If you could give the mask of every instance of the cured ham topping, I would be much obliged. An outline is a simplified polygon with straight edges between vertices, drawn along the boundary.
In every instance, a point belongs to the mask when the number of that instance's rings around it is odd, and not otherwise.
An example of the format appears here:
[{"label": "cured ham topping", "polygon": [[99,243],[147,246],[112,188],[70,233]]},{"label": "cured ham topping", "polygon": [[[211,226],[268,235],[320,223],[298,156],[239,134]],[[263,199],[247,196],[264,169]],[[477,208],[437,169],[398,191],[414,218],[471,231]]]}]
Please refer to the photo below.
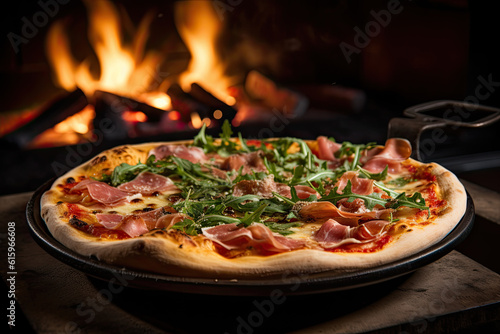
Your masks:
[{"label": "cured ham topping", "polygon": [[[311,187],[303,185],[296,185],[294,187],[296,191],[297,195],[299,199],[307,199],[309,196],[314,195],[316,195],[318,199],[319,198],[321,197],[319,193]],[[290,196],[286,196],[286,197],[291,198],[291,194]]]},{"label": "cured ham topping", "polygon": [[399,173],[401,170],[401,162],[405,160],[410,157],[411,153],[411,145],[409,141],[405,139],[399,138],[391,138],[386,141],[385,146],[382,151],[379,152],[364,163],[363,168],[370,172],[375,173],[379,173],[383,171],[387,165],[389,173]]},{"label": "cured ham topping", "polygon": [[128,234],[131,237],[135,237],[148,232],[153,229],[160,228],[168,228],[174,224],[186,218],[186,215],[175,213],[174,209],[170,207],[163,207],[158,209],[136,214],[127,215],[98,213],[96,216],[98,223],[108,229],[121,230]]},{"label": "cured ham topping", "polygon": [[187,218],[188,218],[188,216],[184,214],[180,213],[175,213],[171,214],[165,215],[161,217],[156,221],[155,226],[156,229],[167,229],[176,224]]},{"label": "cured ham topping", "polygon": [[379,219],[388,214],[392,209],[383,209],[371,211],[357,210],[362,212],[349,212],[343,211],[332,203],[324,201],[326,202],[319,202],[305,203],[298,212],[298,215],[302,218],[308,220],[319,221],[332,218],[345,225],[350,226],[358,226],[359,222],[368,220]]},{"label": "cured ham topping", "polygon": [[337,189],[337,193],[341,194],[347,184],[349,180],[351,183],[351,192],[362,195],[368,195],[374,192],[373,186],[374,180],[371,179],[361,178],[358,177],[358,172],[352,171],[344,173],[338,181],[336,185]]},{"label": "cured ham topping", "polygon": [[268,171],[263,161],[262,156],[262,151],[257,151],[255,152],[239,154],[235,154],[228,157],[224,162],[221,167],[225,170],[240,170],[242,167],[242,175],[248,174],[254,172],[261,172]]},{"label": "cured ham topping", "polygon": [[120,225],[120,229],[126,233],[131,237],[136,237],[148,232],[149,232],[149,230],[146,224],[146,223],[142,217],[135,215],[129,215],[124,217],[122,224]]},{"label": "cured ham topping", "polygon": [[[130,193],[120,190],[107,184],[103,182],[90,180],[88,181],[84,180],[77,186],[73,187],[72,191],[78,190],[82,190],[86,187],[88,191],[90,196],[95,200],[105,205],[110,206],[114,206],[122,204],[129,202],[134,199],[143,196],[140,194],[135,194],[131,195]],[[82,186],[81,183],[85,183]]]},{"label": "cured ham topping", "polygon": [[238,197],[250,194],[256,195],[260,196],[264,198],[270,198],[273,196],[273,192],[277,192],[277,187],[273,175],[270,175],[262,180],[243,180],[235,184],[233,188],[233,195]]},{"label": "cured ham topping", "polygon": [[322,159],[323,160],[334,161],[338,161],[338,159],[333,155],[341,148],[342,144],[336,143],[324,136],[321,136],[317,138],[318,148],[318,158]]},{"label": "cured ham topping", "polygon": [[314,236],[315,239],[323,248],[328,249],[337,247],[346,244],[357,244],[371,242],[377,240],[386,233],[385,226],[387,226],[388,222],[383,220],[377,220],[369,221],[357,227],[352,227],[341,224],[333,219],[329,219],[324,223]]},{"label": "cured ham topping", "polygon": [[161,145],[153,149],[149,152],[149,156],[154,155],[158,161],[170,156],[174,156],[183,159],[188,160],[193,163],[198,163],[207,161],[208,159],[204,152],[201,148],[192,146],[188,147],[184,145],[178,145],[171,144],[167,145]]},{"label": "cured ham topping", "polygon": [[264,225],[259,223],[255,223],[248,227],[238,227],[236,223],[232,223],[201,229],[204,236],[228,250],[254,248],[270,252],[279,253],[301,248],[305,246],[305,241],[296,239],[291,239],[272,232],[269,228]]},{"label": "cured ham topping", "polygon": [[71,189],[70,193],[76,193],[87,190],[91,198],[96,201],[107,206],[118,206],[136,200],[144,195],[153,195],[160,192],[172,191],[176,192],[180,191],[175,185],[172,180],[164,176],[148,172],[142,172],[133,180],[116,187],[111,186],[104,182],[88,179],[83,180]]},{"label": "cured ham topping", "polygon": [[[251,194],[260,196],[264,198],[269,198],[273,197],[273,191],[287,198],[291,198],[291,191],[290,186],[283,184],[274,182],[274,175],[270,175],[262,180],[244,180],[236,183],[233,189],[233,195],[238,197]],[[297,195],[300,199],[307,199],[311,195],[319,195],[314,189],[308,186],[298,185],[293,188],[295,188]]]},{"label": "cured ham topping", "polygon": [[113,229],[117,227],[122,223],[124,216],[119,214],[105,214],[99,213],[95,215],[99,223],[108,229]]},{"label": "cured ham topping", "polygon": [[129,193],[140,193],[143,195],[150,195],[156,192],[175,191],[180,191],[175,185],[171,179],[167,177],[153,173],[149,172],[140,173],[134,180],[122,184],[116,188]]},{"label": "cured ham topping", "polygon": [[337,205],[340,211],[348,213],[358,214],[362,214],[368,212],[369,210],[367,209],[363,200],[358,198],[354,199],[351,203],[348,199],[345,198],[338,201]]}]

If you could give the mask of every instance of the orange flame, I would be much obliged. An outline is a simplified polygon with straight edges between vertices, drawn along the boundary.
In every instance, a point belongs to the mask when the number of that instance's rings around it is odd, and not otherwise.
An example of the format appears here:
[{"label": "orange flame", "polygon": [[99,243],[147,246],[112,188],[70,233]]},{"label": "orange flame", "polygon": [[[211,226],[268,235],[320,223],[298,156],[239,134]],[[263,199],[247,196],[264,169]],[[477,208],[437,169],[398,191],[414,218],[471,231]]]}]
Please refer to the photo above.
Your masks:
[{"label": "orange flame", "polygon": [[235,79],[226,75],[224,63],[220,60],[215,47],[222,28],[222,22],[215,11],[212,1],[181,1],[176,3],[175,12],[176,25],[179,33],[189,50],[192,57],[187,70],[180,77],[180,84],[184,91],[190,91],[190,87],[192,83],[198,83],[205,89],[220,100],[229,105],[234,105],[236,101],[228,92],[228,88],[234,84]]},{"label": "orange flame", "polygon": [[101,69],[99,77],[95,78],[92,74],[90,68],[91,63],[89,59],[80,63],[75,60],[72,54],[65,26],[62,22],[55,22],[48,33],[47,46],[48,59],[54,71],[56,79],[60,86],[69,91],[73,90],[77,87],[83,90],[87,96],[92,96],[95,90],[101,90],[133,98],[165,110],[170,107],[170,99],[166,93],[158,91],[151,92],[150,87],[161,84],[157,72],[162,58],[160,54],[152,51],[145,52],[145,42],[149,34],[149,27],[153,16],[150,14],[145,16],[139,25],[132,42],[127,46],[122,40],[122,31],[120,21],[120,16],[116,8],[108,1],[95,1],[85,0],[89,18],[88,38],[96,54]]},{"label": "orange flame", "polygon": [[140,111],[125,111],[124,113],[123,111],[122,117],[124,120],[129,122],[132,123],[144,122],[147,121],[147,115]]},{"label": "orange flame", "polygon": [[69,145],[77,144],[83,140],[81,139],[91,140],[92,121],[95,116],[95,111],[93,106],[89,105],[79,112],[67,118],[50,129],[46,130],[40,134],[30,143],[28,148],[48,147],[52,146]]}]

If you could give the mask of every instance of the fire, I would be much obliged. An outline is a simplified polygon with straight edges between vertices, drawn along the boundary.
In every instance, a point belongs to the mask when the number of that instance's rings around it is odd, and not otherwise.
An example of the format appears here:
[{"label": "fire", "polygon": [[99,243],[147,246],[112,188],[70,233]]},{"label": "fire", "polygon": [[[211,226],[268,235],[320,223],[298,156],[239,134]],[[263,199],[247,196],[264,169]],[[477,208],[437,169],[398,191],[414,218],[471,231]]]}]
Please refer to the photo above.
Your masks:
[{"label": "fire", "polygon": [[53,128],[46,130],[37,136],[30,144],[28,148],[33,148],[66,145],[72,145],[80,143],[82,139],[91,140],[92,121],[95,116],[95,111],[93,106],[89,105],[79,112],[67,118],[63,121],[55,125]]},{"label": "fire", "polygon": [[58,123],[54,128],[54,131],[61,134],[68,133],[73,131],[79,134],[87,134],[90,129],[90,125],[92,120],[95,116],[95,112],[92,106],[89,105],[81,111],[69,117],[62,122]]},{"label": "fire", "polygon": [[129,122],[132,123],[144,122],[147,121],[147,114],[146,116],[143,112],[137,111],[125,111],[124,113],[123,111],[122,117],[124,120]]},{"label": "fire", "polygon": [[131,43],[127,44],[123,43],[123,35],[120,22],[120,16],[116,8],[108,1],[93,1],[88,0],[84,1],[87,8],[89,20],[88,37],[99,62],[100,74],[97,78],[93,75],[90,69],[90,59],[79,63],[73,57],[65,25],[61,22],[54,23],[48,33],[47,42],[47,48],[48,59],[53,69],[56,80],[60,86],[69,91],[79,88],[90,98],[97,89],[136,99],[149,104],[157,108],[167,110],[170,106],[170,99],[167,94],[159,91],[151,91],[151,87],[161,84],[156,71],[162,60],[161,55],[153,51],[145,52],[145,45],[149,32],[149,26],[153,17],[152,15],[146,15],[140,23]]},{"label": "fire", "polygon": [[236,78],[231,78],[225,74],[225,68],[224,64],[219,57],[216,50],[217,40],[222,28],[222,22],[215,11],[212,1],[181,1],[176,3],[175,12],[176,25],[179,33],[191,53],[191,59],[188,68],[180,77],[180,84],[184,91],[190,91],[190,87],[192,83],[198,83],[205,89],[220,100],[229,105],[234,105],[236,101],[228,92],[228,88],[235,84]]},{"label": "fire", "polygon": [[[132,99],[166,111],[163,121],[172,123],[163,129],[191,127],[200,129],[205,123],[208,127],[223,117],[222,110],[215,110],[211,116],[215,122],[208,117],[202,118],[196,111],[173,110],[170,97],[166,93],[166,89],[172,82],[172,78],[161,78],[159,69],[164,57],[160,52],[146,49],[150,26],[155,16],[151,13],[145,15],[131,35],[125,33],[131,32],[128,26],[126,32],[122,27],[120,12],[111,0],[83,0],[88,13],[88,40],[94,52],[82,61],[82,55],[74,56],[67,27],[63,21],[55,21],[48,31],[46,45],[47,58],[52,68],[55,82],[67,91],[73,91],[79,87],[91,101],[97,97],[96,91],[106,92]],[[231,93],[231,87],[235,87],[243,78],[226,75],[226,63],[220,58],[216,46],[224,24],[215,11],[211,1],[179,1],[174,3],[174,12],[176,27],[190,53],[191,57],[188,67],[178,78],[178,83],[185,92],[190,92],[192,84],[196,83],[220,100],[229,105],[235,105],[237,96]],[[52,128],[50,136],[61,134],[70,139],[65,144],[77,143],[79,139],[92,137],[91,126],[95,112],[86,109]],[[149,114],[138,110],[129,110],[122,112],[122,118],[131,125],[148,121]],[[38,143],[43,143],[43,139],[38,139]]]}]

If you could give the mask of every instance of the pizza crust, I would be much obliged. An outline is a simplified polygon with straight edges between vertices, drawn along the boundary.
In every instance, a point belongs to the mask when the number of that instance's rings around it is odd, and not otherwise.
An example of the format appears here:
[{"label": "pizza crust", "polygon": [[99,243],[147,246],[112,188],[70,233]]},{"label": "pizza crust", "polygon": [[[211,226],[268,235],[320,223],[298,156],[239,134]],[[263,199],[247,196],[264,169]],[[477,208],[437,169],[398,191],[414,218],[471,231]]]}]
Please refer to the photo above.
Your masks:
[{"label": "pizza crust", "polygon": [[[176,276],[199,278],[256,279],[278,276],[288,272],[309,274],[326,271],[341,273],[360,269],[371,268],[405,258],[431,246],[443,239],[458,223],[465,212],[467,199],[465,189],[456,176],[441,166],[434,163],[430,164],[430,172],[435,176],[447,205],[438,217],[430,224],[402,234],[396,242],[392,242],[382,249],[371,253],[338,253],[309,249],[292,251],[269,256],[248,256],[231,259],[225,258],[212,250],[211,242],[203,243],[200,247],[192,246],[187,242],[180,246],[179,240],[171,236],[150,235],[117,241],[96,239],[74,228],[63,220],[64,215],[57,203],[57,185],[70,177],[76,178],[81,175],[100,177],[102,169],[111,168],[123,162],[134,164],[144,162],[150,149],[163,143],[147,143],[139,145],[126,145],[106,151],[91,160],[72,170],[55,181],[51,189],[41,197],[41,214],[54,238],[70,249],[84,256],[95,257],[104,262],[131,269]],[[174,144],[186,144],[192,141],[181,141]],[[411,159],[412,164],[421,164]]]}]

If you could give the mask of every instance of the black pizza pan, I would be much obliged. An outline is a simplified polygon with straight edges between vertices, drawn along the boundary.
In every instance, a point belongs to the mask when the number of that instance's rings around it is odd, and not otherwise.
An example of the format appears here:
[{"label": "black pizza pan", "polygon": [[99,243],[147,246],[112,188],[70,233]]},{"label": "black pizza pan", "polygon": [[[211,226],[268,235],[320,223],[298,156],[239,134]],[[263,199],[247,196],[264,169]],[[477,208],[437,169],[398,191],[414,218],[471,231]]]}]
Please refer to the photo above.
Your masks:
[{"label": "black pizza pan", "polygon": [[380,283],[409,274],[420,268],[437,260],[450,252],[469,235],[474,223],[474,204],[469,194],[467,194],[466,212],[453,230],[444,238],[436,244],[408,257],[382,265],[371,268],[342,273],[331,271],[310,274],[298,273],[290,271],[277,278],[247,279],[228,279],[181,277],[158,274],[126,268],[102,262],[94,258],[83,256],[71,250],[59,242],[52,236],[40,214],[40,202],[42,194],[51,187],[54,180],[49,180],[35,191],[27,205],[26,212],[27,222],[31,234],[34,239],[45,251],[58,260],[94,278],[119,284],[134,288],[195,294],[228,296],[232,295],[241,296],[257,296],[268,295],[274,291],[291,295],[302,295],[349,290]]}]

